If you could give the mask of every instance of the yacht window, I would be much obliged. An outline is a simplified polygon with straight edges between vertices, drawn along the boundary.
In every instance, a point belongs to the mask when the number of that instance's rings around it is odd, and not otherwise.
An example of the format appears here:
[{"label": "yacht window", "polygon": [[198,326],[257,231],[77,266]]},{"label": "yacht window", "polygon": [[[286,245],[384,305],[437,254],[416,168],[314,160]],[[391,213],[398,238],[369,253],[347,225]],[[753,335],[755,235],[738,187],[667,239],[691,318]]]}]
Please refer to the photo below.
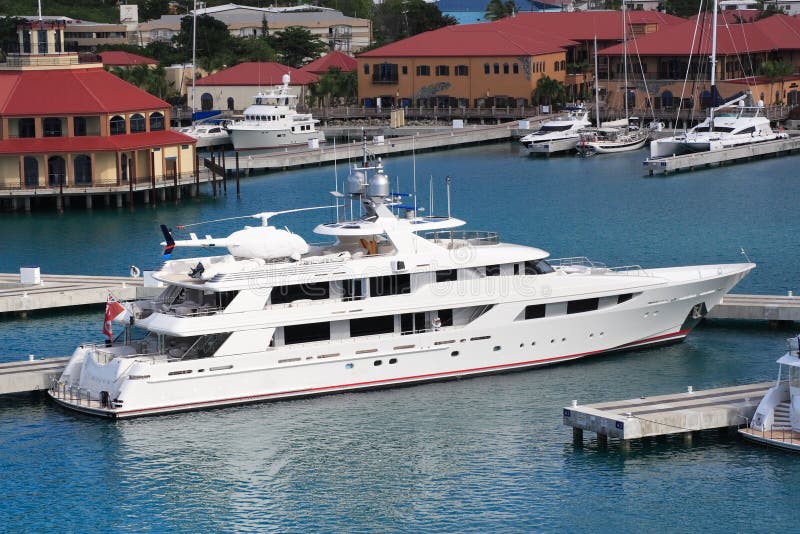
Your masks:
[{"label": "yacht window", "polygon": [[486,275],[487,277],[494,276],[499,276],[500,274],[500,265],[487,265],[486,268]]},{"label": "yacht window", "polygon": [[592,298],[588,299],[584,299],[567,302],[567,313],[569,314],[580,313],[597,310],[599,303],[599,298]]},{"label": "yacht window", "polygon": [[355,300],[363,297],[362,286],[360,279],[349,279],[342,281],[343,293],[343,298]]},{"label": "yacht window", "polygon": [[394,315],[388,315],[386,316],[370,317],[366,318],[350,320],[350,337],[366,336],[394,332]]},{"label": "yacht window", "polygon": [[425,314],[423,311],[418,313],[409,313],[401,315],[401,333],[405,334],[409,334],[425,330]]},{"label": "yacht window", "polygon": [[553,268],[544,260],[538,260],[534,261],[525,261],[525,275],[545,274],[554,272]]},{"label": "yacht window", "polygon": [[442,327],[449,326],[453,326],[453,309],[444,309],[437,312]]},{"label": "yacht window", "polygon": [[750,127],[743,129],[735,133],[740,134],[750,134],[755,132],[755,126],[750,126]]},{"label": "yacht window", "polygon": [[513,264],[513,274],[515,275],[519,275],[520,271],[520,266],[518,263],[514,263],[516,264]]},{"label": "yacht window", "polygon": [[288,303],[296,300],[307,299],[315,300],[322,299],[327,299],[330,297],[329,282],[317,282],[319,283],[302,284],[273,287],[271,294],[271,303],[274,304]]},{"label": "yacht window", "polygon": [[238,291],[227,291],[216,293],[216,303],[217,307],[224,308],[228,306],[238,293]]},{"label": "yacht window", "polygon": [[457,270],[453,269],[448,270],[440,270],[436,271],[436,282],[440,282],[455,281],[457,280]]},{"label": "yacht window", "polygon": [[622,294],[618,296],[617,303],[620,304],[629,300],[633,297],[633,294],[629,293],[627,294]]},{"label": "yacht window", "polygon": [[548,124],[542,126],[539,130],[541,132],[553,132],[564,131],[568,130],[573,127],[573,124],[559,125],[546,125]]},{"label": "yacht window", "polygon": [[291,344],[330,340],[330,322],[318,323],[284,326],[284,344],[288,345]]},{"label": "yacht window", "polygon": [[370,296],[373,297],[410,293],[410,274],[403,274],[401,275],[394,275],[370,278]]},{"label": "yacht window", "polygon": [[545,317],[546,311],[546,304],[539,304],[537,305],[529,305],[525,307],[525,311],[524,316],[525,320],[542,318]]}]

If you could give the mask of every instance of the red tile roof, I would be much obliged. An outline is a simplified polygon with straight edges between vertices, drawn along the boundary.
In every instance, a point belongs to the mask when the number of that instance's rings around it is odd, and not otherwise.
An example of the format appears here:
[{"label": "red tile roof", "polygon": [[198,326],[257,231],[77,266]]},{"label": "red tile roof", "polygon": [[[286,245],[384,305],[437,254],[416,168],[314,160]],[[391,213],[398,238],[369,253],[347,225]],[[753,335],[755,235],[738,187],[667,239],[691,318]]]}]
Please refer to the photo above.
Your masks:
[{"label": "red tile roof", "polygon": [[[734,55],[748,52],[758,52],[778,50],[800,50],[800,19],[783,15],[776,15],[751,23],[718,26],[717,35],[717,53],[721,55]],[[695,22],[689,21],[655,33],[639,37],[633,42],[628,42],[628,50],[637,52],[641,55],[655,56],[664,55],[688,55],[690,50],[695,29]],[[705,24],[701,24],[702,32],[698,29],[698,34],[693,49],[695,54],[711,54],[711,18],[709,17]],[[622,44],[600,50],[599,55],[613,56],[623,54]]]},{"label": "red tile roof", "polygon": [[99,136],[73,137],[23,138],[8,139],[0,141],[0,154],[32,154],[77,153],[143,149],[145,148],[196,143],[195,139],[184,134],[170,130],[103,137]]},{"label": "red tile roof", "polygon": [[123,51],[106,51],[98,53],[103,64],[109,66],[124,66],[147,65],[154,65],[159,64],[157,60]]},{"label": "red tile roof", "polygon": [[282,76],[288,72],[291,78],[290,85],[307,85],[318,81],[319,77],[314,74],[273,62],[245,62],[202,78],[196,81],[196,86],[265,86],[282,84]]},{"label": "red tile roof", "polygon": [[330,68],[336,68],[343,72],[350,72],[357,69],[357,61],[350,56],[338,51],[332,51],[327,54],[309,63],[301,68],[303,71],[319,75],[327,73]]},{"label": "red tile roof", "polygon": [[559,52],[566,46],[577,44],[569,39],[552,35],[536,35],[517,27],[502,27],[496,23],[483,23],[464,25],[450,26],[416,35],[358,55],[358,57],[454,57],[471,56],[475,57],[498,56],[536,55]]},{"label": "red tile roof", "polygon": [[[540,32],[551,34],[560,35],[565,38],[577,41],[589,41],[597,37],[598,40],[622,40],[622,16],[621,11],[605,11],[559,12],[527,13],[521,12],[513,17],[507,17],[493,23],[499,26],[514,26],[522,28],[530,32]],[[659,24],[659,31],[674,25],[684,23],[685,19],[666,14],[653,11],[628,10],[627,15],[630,24]]]},{"label": "red tile roof", "polygon": [[29,116],[113,113],[131,111],[140,111],[169,108],[169,104],[134,86],[101,68],[89,69],[62,69],[35,71],[0,71],[0,116]]}]

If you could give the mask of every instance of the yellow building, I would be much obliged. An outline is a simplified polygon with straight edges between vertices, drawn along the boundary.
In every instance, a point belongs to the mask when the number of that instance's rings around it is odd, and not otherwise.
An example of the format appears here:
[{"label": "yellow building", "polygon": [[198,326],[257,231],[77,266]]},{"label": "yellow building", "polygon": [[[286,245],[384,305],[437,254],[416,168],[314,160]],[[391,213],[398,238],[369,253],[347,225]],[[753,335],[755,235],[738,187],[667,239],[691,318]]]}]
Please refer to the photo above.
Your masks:
[{"label": "yellow building", "polygon": [[8,55],[6,64],[0,65],[0,188],[45,195],[55,189],[68,192],[121,191],[138,189],[138,185],[172,183],[181,177],[192,177],[195,172],[195,139],[169,130],[170,105],[107,72],[97,63],[80,63],[77,54],[64,51],[64,23],[60,21],[36,21],[28,23],[18,30],[19,51]]}]

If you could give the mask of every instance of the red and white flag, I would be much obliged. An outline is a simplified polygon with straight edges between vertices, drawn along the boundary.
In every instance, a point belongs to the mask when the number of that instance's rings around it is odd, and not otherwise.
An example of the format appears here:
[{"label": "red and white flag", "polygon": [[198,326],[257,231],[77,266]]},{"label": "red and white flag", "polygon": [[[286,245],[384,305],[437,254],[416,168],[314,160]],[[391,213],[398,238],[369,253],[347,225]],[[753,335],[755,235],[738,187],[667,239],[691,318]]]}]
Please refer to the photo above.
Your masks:
[{"label": "red and white flag", "polygon": [[127,309],[117,301],[115,297],[109,293],[106,305],[103,327],[102,333],[106,335],[110,339],[113,337],[112,322],[124,314],[128,314]]}]

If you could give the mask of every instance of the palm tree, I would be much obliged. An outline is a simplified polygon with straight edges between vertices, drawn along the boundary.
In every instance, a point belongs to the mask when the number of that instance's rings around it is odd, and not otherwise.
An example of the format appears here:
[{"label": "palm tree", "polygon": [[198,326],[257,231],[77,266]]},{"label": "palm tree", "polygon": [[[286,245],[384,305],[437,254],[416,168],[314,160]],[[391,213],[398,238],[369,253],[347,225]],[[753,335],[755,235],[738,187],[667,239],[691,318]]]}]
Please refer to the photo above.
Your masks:
[{"label": "palm tree", "polygon": [[545,75],[540,78],[537,82],[536,87],[533,92],[532,99],[540,104],[544,101],[549,107],[554,100],[559,101],[564,99],[566,93],[564,85],[559,81],[553,79]]},{"label": "palm tree", "polygon": [[783,86],[784,78],[794,73],[794,66],[789,62],[782,59],[776,60],[768,60],[763,63],[760,68],[760,74],[766,78],[770,83],[770,94],[772,94],[772,89],[775,81],[780,80],[781,84],[780,98],[773,102],[773,104],[777,104],[781,103],[783,92]]}]

